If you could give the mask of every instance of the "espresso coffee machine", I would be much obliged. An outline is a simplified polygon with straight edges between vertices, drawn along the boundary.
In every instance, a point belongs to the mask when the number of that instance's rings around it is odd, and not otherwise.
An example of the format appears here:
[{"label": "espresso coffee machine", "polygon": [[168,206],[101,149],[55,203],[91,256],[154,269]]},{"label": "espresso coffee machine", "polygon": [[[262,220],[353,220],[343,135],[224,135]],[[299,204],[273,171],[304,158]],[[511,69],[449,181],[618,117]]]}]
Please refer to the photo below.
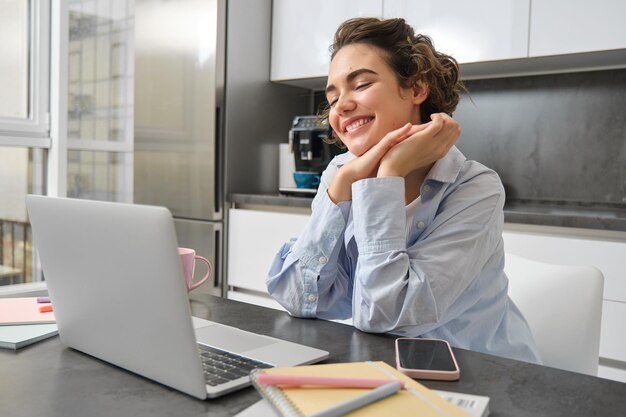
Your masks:
[{"label": "espresso coffee machine", "polygon": [[315,194],[317,187],[305,188],[298,188],[292,180],[293,172],[306,172],[320,175],[335,155],[346,152],[336,145],[327,143],[325,139],[330,138],[332,131],[329,125],[321,122],[318,116],[295,116],[289,134],[289,142],[288,153],[280,158],[293,158],[293,164],[281,162],[281,170],[286,171],[280,173],[279,192],[287,194]]}]

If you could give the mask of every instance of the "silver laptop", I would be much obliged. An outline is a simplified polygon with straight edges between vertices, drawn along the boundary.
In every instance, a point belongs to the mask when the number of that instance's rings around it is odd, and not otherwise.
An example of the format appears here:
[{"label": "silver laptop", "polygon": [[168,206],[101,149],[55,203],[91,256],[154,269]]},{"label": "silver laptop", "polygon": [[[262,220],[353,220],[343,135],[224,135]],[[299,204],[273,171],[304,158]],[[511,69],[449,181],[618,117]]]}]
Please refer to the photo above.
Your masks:
[{"label": "silver laptop", "polygon": [[55,313],[61,341],[68,346],[198,398],[215,397],[249,385],[248,373],[252,367],[287,366],[312,363],[328,358],[328,352],[192,317],[177,248],[177,241],[171,213],[165,207],[158,207],[28,195],[26,201],[35,246],[38,252]]}]

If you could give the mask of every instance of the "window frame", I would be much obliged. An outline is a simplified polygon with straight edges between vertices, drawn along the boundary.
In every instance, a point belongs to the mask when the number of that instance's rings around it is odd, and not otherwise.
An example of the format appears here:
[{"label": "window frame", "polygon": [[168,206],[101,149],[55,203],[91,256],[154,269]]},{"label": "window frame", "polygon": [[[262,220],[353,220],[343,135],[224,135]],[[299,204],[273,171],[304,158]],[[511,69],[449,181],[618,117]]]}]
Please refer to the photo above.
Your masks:
[{"label": "window frame", "polygon": [[[57,1],[51,1],[27,0],[28,20],[28,115],[24,118],[18,118],[0,117],[0,148],[11,147],[47,150],[48,156],[52,147],[51,125],[53,125],[51,95],[51,76],[53,51],[54,43],[51,37],[52,19],[52,7],[59,8]],[[45,282],[40,281],[42,276],[36,252],[31,260],[33,284],[15,284],[2,287],[2,291],[6,291],[8,287],[20,288],[24,285],[45,286]],[[38,157],[38,168],[45,170],[41,177],[43,181],[34,192],[44,194],[51,181],[49,167],[49,155],[45,161]]]},{"label": "window frame", "polygon": [[29,107],[27,118],[14,118],[0,117],[0,145],[50,148],[50,45],[50,2],[46,1],[28,0],[29,20],[29,41],[28,96]]}]

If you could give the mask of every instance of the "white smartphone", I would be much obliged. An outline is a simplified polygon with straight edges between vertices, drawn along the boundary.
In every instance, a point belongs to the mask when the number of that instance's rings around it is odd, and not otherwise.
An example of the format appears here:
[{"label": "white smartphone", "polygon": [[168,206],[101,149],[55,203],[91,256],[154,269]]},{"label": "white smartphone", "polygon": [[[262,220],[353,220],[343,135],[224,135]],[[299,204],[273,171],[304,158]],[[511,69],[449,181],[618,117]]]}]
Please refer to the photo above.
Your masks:
[{"label": "white smartphone", "polygon": [[401,372],[413,378],[420,379],[445,380],[458,380],[460,377],[460,371],[456,360],[449,344],[446,340],[440,339],[414,338],[398,338],[395,343],[396,345],[396,359],[397,369]]}]

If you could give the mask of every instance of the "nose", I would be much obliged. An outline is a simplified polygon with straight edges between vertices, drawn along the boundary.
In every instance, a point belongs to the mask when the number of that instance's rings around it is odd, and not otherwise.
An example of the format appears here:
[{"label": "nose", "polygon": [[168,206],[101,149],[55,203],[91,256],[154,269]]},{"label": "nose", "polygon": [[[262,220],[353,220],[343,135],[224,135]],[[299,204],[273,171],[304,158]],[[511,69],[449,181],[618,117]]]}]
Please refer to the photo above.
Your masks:
[{"label": "nose", "polygon": [[340,115],[355,109],[356,104],[350,93],[345,93],[340,96],[337,100],[334,106],[334,110]]}]

